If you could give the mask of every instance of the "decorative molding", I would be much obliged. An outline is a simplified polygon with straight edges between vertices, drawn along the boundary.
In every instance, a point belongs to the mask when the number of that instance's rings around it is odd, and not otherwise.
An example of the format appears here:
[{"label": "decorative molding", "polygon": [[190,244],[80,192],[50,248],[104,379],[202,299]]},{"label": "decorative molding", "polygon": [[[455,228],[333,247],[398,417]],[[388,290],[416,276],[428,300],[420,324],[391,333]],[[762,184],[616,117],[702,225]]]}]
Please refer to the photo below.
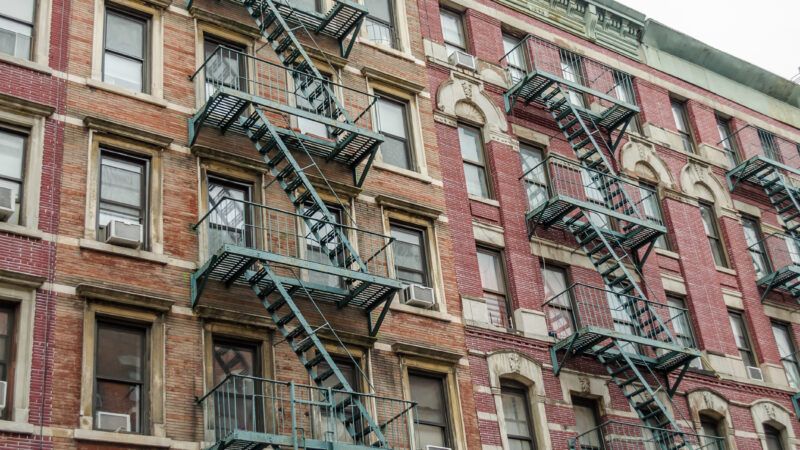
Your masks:
[{"label": "decorative molding", "polygon": [[172,300],[156,296],[152,294],[140,293],[124,290],[111,286],[86,283],[80,283],[76,288],[76,295],[80,297],[92,300],[98,300],[110,302],[128,306],[132,306],[162,312],[169,312],[172,306],[175,302]]},{"label": "decorative molding", "polygon": [[273,321],[269,317],[249,313],[238,310],[231,310],[208,305],[201,304],[196,307],[195,311],[198,316],[204,319],[219,322],[232,323],[241,326],[249,326],[267,329],[275,329]]},{"label": "decorative molding", "polygon": [[13,112],[22,113],[27,115],[31,115],[47,117],[55,112],[55,107],[48,105],[13,96],[4,93],[0,93],[0,108],[8,110]]},{"label": "decorative molding", "polygon": [[[255,39],[262,37],[257,27],[245,25],[246,22],[237,20],[223,16],[196,6],[195,7],[194,2],[188,8],[189,13],[198,20],[213,24],[225,29],[246,35]],[[251,21],[248,23],[255,23]]]},{"label": "decorative molding", "polygon": [[415,83],[407,79],[396,76],[375,68],[364,66],[361,71],[362,75],[366,77],[368,81],[373,80],[378,82],[396,87],[402,90],[418,94],[427,89],[425,85]]},{"label": "decorative molding", "polygon": [[225,150],[221,150],[202,145],[193,145],[190,150],[193,155],[199,158],[221,162],[251,169],[260,172],[266,172],[266,167],[261,159],[254,158],[250,158],[238,155]]},{"label": "decorative molding", "polygon": [[14,285],[27,288],[36,289],[40,288],[46,280],[46,277],[4,269],[0,269],[0,283]]},{"label": "decorative molding", "polygon": [[725,186],[713,173],[709,165],[696,160],[692,159],[681,169],[680,176],[680,183],[683,190],[686,194],[694,198],[705,198],[709,194],[714,197],[711,199],[706,199],[712,201],[720,208],[735,211],[731,197],[728,190]]},{"label": "decorative molding", "polygon": [[403,343],[397,343],[392,344],[392,351],[400,355],[403,355],[430,359],[454,364],[459,362],[464,355],[460,353],[444,350],[439,348],[435,348],[413,344]]},{"label": "decorative molding", "polygon": [[[450,118],[460,118],[465,119],[485,127],[484,135],[488,137],[495,135],[505,136],[508,129],[508,125],[505,115],[484,90],[483,83],[471,77],[467,77],[452,72],[449,79],[440,85],[437,91],[436,102],[438,112],[443,113]],[[436,113],[433,118],[438,119]],[[507,144],[511,144],[509,137]]]},{"label": "decorative molding", "polygon": [[[623,146],[620,152],[620,164],[624,171],[630,175],[647,180],[657,181],[658,184],[668,189],[673,189],[675,185],[672,175],[667,165],[659,156],[654,146],[646,141],[633,138]],[[645,170],[653,173],[641,173]]]},{"label": "decorative molding", "polygon": [[88,128],[96,132],[109,134],[126,138],[154,146],[160,149],[167,148],[173,141],[173,139],[163,135],[147,131],[115,122],[100,118],[87,115],[84,119],[84,125]]},{"label": "decorative molding", "polygon": [[375,202],[384,208],[402,211],[417,216],[427,217],[436,220],[444,213],[443,209],[417,203],[392,196],[382,194],[375,197]]}]

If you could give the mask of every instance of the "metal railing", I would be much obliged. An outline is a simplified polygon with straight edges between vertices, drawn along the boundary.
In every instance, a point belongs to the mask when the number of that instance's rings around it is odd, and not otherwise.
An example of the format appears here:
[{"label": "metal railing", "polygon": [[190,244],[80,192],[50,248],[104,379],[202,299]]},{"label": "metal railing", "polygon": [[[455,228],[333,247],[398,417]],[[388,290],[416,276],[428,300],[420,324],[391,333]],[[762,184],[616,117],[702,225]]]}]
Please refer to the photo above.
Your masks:
[{"label": "metal railing", "polygon": [[721,148],[729,155],[729,159],[738,163],[745,161],[757,156],[761,156],[796,169],[800,168],[800,144],[774,134],[752,125],[745,125],[718,142],[717,146]]},{"label": "metal railing", "polygon": [[323,84],[336,96],[353,125],[372,130],[373,113],[377,121],[378,110],[372,108],[379,97],[374,95],[336,83],[324,78],[320,78],[226,47],[220,46],[210,54],[197,71],[191,76],[191,80],[199,80],[202,90],[198,95],[204,96],[207,101],[218,89],[227,88],[285,106],[292,107],[311,112],[315,115],[342,122],[346,122],[342,112],[333,107],[317,108],[323,96],[310,96],[316,86]]},{"label": "metal railing", "polygon": [[512,86],[516,84],[525,78],[526,74],[533,72],[545,73],[573,83],[612,98],[621,102],[633,105],[637,104],[636,96],[631,75],[613,68],[596,60],[579,55],[559,47],[552,43],[534,36],[529,35],[509,51],[501,58],[500,63],[506,67]]},{"label": "metal railing", "polygon": [[[552,153],[540,163],[524,172],[520,179],[528,201],[528,213],[535,211],[550,200],[557,196],[592,205],[652,223],[656,225],[663,225],[657,193],[649,188],[641,186],[621,177],[583,167],[576,161]],[[627,199],[626,203],[621,203],[621,194],[618,189],[623,190]]]},{"label": "metal railing", "polygon": [[756,272],[758,278],[761,278],[780,269],[793,265],[800,265],[800,244],[791,236],[781,233],[771,233],[748,247]]},{"label": "metal railing", "polygon": [[[571,337],[577,332],[590,327],[655,340],[662,336],[663,331],[658,332],[658,323],[651,314],[656,315],[678,340],[677,345],[689,348],[694,347],[687,310],[655,302],[635,296],[618,293],[606,288],[601,288],[579,283],[575,283],[563,291],[548,299],[543,305],[548,327],[548,333],[559,342]],[[648,307],[651,313],[638,313]],[[637,313],[641,319],[635,319]],[[648,336],[651,332],[657,336]]]},{"label": "metal railing", "polygon": [[[337,229],[346,236],[365,264],[370,275],[389,276],[389,249],[395,239],[382,234],[340,224],[322,219],[321,215],[307,216],[274,208],[260,204],[222,196],[194,226],[195,230],[202,228],[205,232],[205,238],[209,254],[213,254],[226,244],[261,250],[291,258],[340,267],[353,268],[352,259],[337,238],[321,241],[321,237],[328,236]],[[316,226],[318,238],[309,230]],[[326,283],[331,280],[319,280]]]},{"label": "metal railing", "polygon": [[655,428],[639,424],[616,421],[608,421],[593,429],[581,434],[575,438],[569,440],[569,450],[665,450],[691,448],[695,450],[725,450],[726,446],[723,437],[702,435],[688,432],[677,432],[669,429]]},{"label": "metal railing", "polygon": [[[205,413],[205,429],[213,433],[212,439],[216,442],[225,439],[247,440],[247,433],[281,436],[301,446],[307,440],[370,446],[376,442],[374,433],[367,433],[365,438],[352,437],[367,428],[370,421],[378,425],[388,445],[377,448],[412,449],[414,440],[415,402],[363,393],[355,393],[314,386],[239,375],[229,375],[198,400]],[[364,406],[363,410],[357,407],[358,402]],[[360,411],[369,411],[368,416]]]}]

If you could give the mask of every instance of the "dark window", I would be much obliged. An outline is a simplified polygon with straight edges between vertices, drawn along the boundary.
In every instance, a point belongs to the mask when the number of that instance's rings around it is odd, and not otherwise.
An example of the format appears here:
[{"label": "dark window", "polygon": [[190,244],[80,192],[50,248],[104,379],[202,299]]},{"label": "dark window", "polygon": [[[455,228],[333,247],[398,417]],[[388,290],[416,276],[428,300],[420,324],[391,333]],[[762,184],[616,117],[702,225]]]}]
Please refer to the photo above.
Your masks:
[{"label": "dark window", "polygon": [[[664,224],[660,201],[656,187],[645,183],[640,183],[640,187],[639,191],[641,199],[641,205],[642,211],[647,219],[651,220],[660,224]],[[655,242],[656,248],[668,249],[666,235],[660,235]]]},{"label": "dark window", "polygon": [[724,445],[723,434],[721,430],[721,421],[706,414],[701,414],[700,416],[704,445],[710,450],[724,450]]},{"label": "dark window", "polygon": [[509,310],[506,289],[506,283],[501,253],[497,251],[478,247],[477,252],[478,262],[483,291],[483,295],[489,315],[490,323],[500,326],[509,326]]},{"label": "dark window", "polygon": [[689,123],[688,116],[686,109],[686,104],[683,102],[675,99],[671,99],[671,107],[676,129],[681,138],[684,150],[689,153],[695,153],[695,146],[694,141]]},{"label": "dark window", "polygon": [[6,382],[5,407],[0,415],[0,419],[10,420],[13,409],[12,403],[14,387],[14,378],[16,351],[16,319],[15,308],[7,305],[0,304],[0,381]]},{"label": "dark window", "polygon": [[464,170],[468,194],[483,198],[490,198],[490,193],[486,168],[485,158],[481,130],[477,128],[461,124],[458,127],[460,149],[463,161]]},{"label": "dark window", "polygon": [[720,138],[720,144],[724,150],[732,167],[734,167],[740,163],[738,149],[735,137],[732,133],[730,120],[717,115],[716,118],[716,123]]},{"label": "dark window", "polygon": [[425,230],[409,226],[392,223],[390,226],[391,235],[395,240],[393,244],[395,274],[397,279],[412,284],[427,286],[431,286],[428,270],[428,258],[426,248],[426,235]]},{"label": "dark window", "polygon": [[146,424],[147,405],[146,398],[148,375],[148,329],[144,327],[102,320],[97,322],[94,401],[95,421],[95,429],[118,432],[147,433]]},{"label": "dark window", "polygon": [[[295,86],[300,87],[304,85],[309,81],[314,81],[306,92],[296,91],[295,95],[297,107],[303,110],[332,119],[337,119],[332,114],[333,109],[328,108],[318,109],[322,104],[322,99],[327,98],[327,94],[317,98],[309,102],[309,94],[313,91],[313,87],[318,85],[320,82],[326,84],[329,91],[335,96],[335,89],[330,76],[326,74],[321,74],[322,81],[314,79],[309,80],[310,75],[298,73],[295,79]],[[302,134],[313,135],[325,138],[330,138],[330,131],[326,125],[320,122],[307,118],[297,116],[299,130]]]},{"label": "dark window", "polygon": [[213,341],[213,369],[214,387],[222,382],[230,375],[238,376],[229,380],[225,387],[221,388],[221,393],[215,397],[215,401],[219,403],[215,420],[222,421],[218,425],[225,429],[238,429],[252,431],[263,431],[263,416],[260,412],[262,407],[261,394],[264,387],[261,381],[256,379],[262,377],[261,368],[260,349],[259,344],[215,337]]},{"label": "dark window", "polygon": [[504,420],[504,424],[510,449],[517,450],[531,450],[535,448],[533,429],[531,425],[530,414],[529,401],[526,387],[520,384],[510,381],[503,381],[501,385],[501,397],[503,406]]},{"label": "dark window", "polygon": [[[328,265],[341,267],[345,265],[345,261],[348,256],[346,252],[338,251],[340,242],[338,236],[321,242],[321,238],[331,234],[337,226],[343,234],[347,231],[342,227],[343,210],[337,206],[326,205],[332,217],[333,222],[327,222],[316,231],[316,237],[309,226],[308,221],[304,219],[306,248],[306,260]],[[343,279],[336,275],[310,270],[307,277],[309,282],[326,286],[343,287]],[[323,214],[318,208],[313,208],[314,213],[310,215],[312,224],[326,220]],[[309,203],[306,208],[312,208]]]},{"label": "dark window", "polygon": [[766,157],[776,161],[781,162],[782,160],[780,152],[780,148],[776,139],[774,135],[771,133],[761,129],[758,129],[757,132],[762,149]]},{"label": "dark window", "polygon": [[112,221],[116,220],[124,223],[141,225],[141,233],[140,240],[146,248],[146,244],[149,205],[148,200],[149,168],[149,160],[147,159],[104,149],[101,151],[100,172],[100,184],[98,216],[98,229],[103,230]]},{"label": "dark window", "polygon": [[461,51],[466,52],[466,36],[464,31],[463,22],[461,14],[444,8],[440,7],[440,18],[445,45],[448,56],[457,51]]},{"label": "dark window", "polygon": [[524,187],[525,187],[529,210],[534,210],[548,199],[548,192],[545,166],[543,163],[544,154],[543,149],[522,143],[520,143],[520,153],[522,164]]},{"label": "dark window", "polygon": [[147,92],[147,48],[149,19],[133,13],[109,8],[106,12],[105,23],[105,36],[103,66],[103,81],[138,92]]},{"label": "dark window", "polygon": [[781,431],[767,424],[763,424],[766,443],[767,445],[767,450],[783,450],[784,448]]},{"label": "dark window", "polygon": [[213,176],[208,176],[208,205],[209,211],[213,210],[209,215],[208,221],[209,225],[209,250],[214,253],[224,244],[230,244],[251,247],[253,243],[254,228],[252,224],[253,207],[249,204],[251,197],[252,185]]},{"label": "dark window", "polygon": [[34,22],[35,0],[16,0],[0,2],[0,52],[5,54],[24,59],[31,59],[31,51],[33,38]]},{"label": "dark window", "polygon": [[714,261],[717,266],[728,267],[726,257],[713,206],[705,203],[700,203],[699,206],[704,229],[710,245]]},{"label": "dark window", "polygon": [[567,272],[564,268],[556,266],[544,265],[542,269],[542,273],[544,286],[544,300],[550,302],[547,310],[550,332],[554,333],[558,339],[563,339],[568,337],[573,334],[575,327],[575,318],[573,314],[573,301],[572,292],[567,290],[569,283]]},{"label": "dark window", "polygon": [[398,167],[410,170],[414,170],[414,161],[411,150],[408,121],[408,103],[394,100],[383,96],[378,99],[377,110],[380,124],[379,131],[385,138],[381,146],[381,155],[383,162]]},{"label": "dark window", "polygon": [[369,14],[366,20],[366,28],[369,41],[395,48],[396,44],[395,30],[394,7],[393,0],[365,0],[365,6],[367,7]]},{"label": "dark window", "polygon": [[5,221],[12,224],[20,224],[20,212],[22,207],[24,179],[26,167],[25,161],[26,157],[27,135],[0,129],[0,187],[11,189],[11,194],[14,199],[14,207],[15,211]]},{"label": "dark window", "polygon": [[772,328],[774,337],[777,344],[782,363],[789,385],[794,389],[800,388],[800,366],[798,363],[795,346],[790,327],[786,324],[772,322]]},{"label": "dark window", "polygon": [[512,83],[515,83],[522,79],[527,72],[528,68],[527,50],[527,46],[523,44],[521,39],[512,35],[504,33],[502,37],[506,64],[511,77]]},{"label": "dark window", "polygon": [[751,343],[744,320],[743,316],[741,313],[733,311],[729,311],[730,322],[738,350],[745,365],[749,367],[757,367],[757,363],[752,348]]},{"label": "dark window", "polygon": [[[681,346],[689,348],[696,348],[696,343],[693,334],[689,312],[686,308],[686,304],[683,298],[677,297],[673,295],[667,294],[667,306],[669,314],[669,323],[671,323],[676,339]],[[695,358],[691,363],[690,366],[698,369],[702,369],[702,364],[699,358]]]},{"label": "dark window", "polygon": [[[245,47],[212,37],[207,35],[204,39],[204,53],[206,61],[205,74],[206,86],[205,90],[207,99],[213,94],[215,89],[219,87],[226,87],[246,92],[248,87],[247,76],[247,59]],[[213,60],[208,59],[215,55]]]},{"label": "dark window", "polygon": [[417,417],[416,440],[417,448],[425,448],[429,446],[449,447],[450,437],[450,428],[447,407],[447,400],[444,377],[435,375],[419,373],[409,373],[409,381],[412,401],[417,403],[416,412]]},{"label": "dark window", "polygon": [[572,400],[575,417],[577,434],[581,449],[603,449],[601,433],[598,428],[599,424],[599,415],[597,402],[593,400],[581,397],[573,397]]},{"label": "dark window", "polygon": [[743,217],[742,220],[744,233],[749,252],[752,258],[757,277],[760,278],[765,276],[771,272],[770,264],[764,243],[760,225],[757,219],[749,217]]}]

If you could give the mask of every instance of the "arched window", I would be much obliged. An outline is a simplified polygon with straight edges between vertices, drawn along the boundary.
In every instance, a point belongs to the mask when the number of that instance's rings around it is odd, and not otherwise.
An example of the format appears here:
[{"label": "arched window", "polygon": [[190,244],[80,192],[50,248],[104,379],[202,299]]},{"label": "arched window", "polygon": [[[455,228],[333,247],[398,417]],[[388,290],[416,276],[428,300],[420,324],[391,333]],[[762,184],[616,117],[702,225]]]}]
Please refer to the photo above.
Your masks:
[{"label": "arched window", "polygon": [[763,425],[767,450],[784,450],[784,446],[782,440],[781,431],[774,427],[765,423]]},{"label": "arched window", "polygon": [[720,450],[724,449],[724,438],[722,428],[722,420],[709,414],[700,413],[700,419],[704,444],[709,450]]},{"label": "arched window", "polygon": [[501,391],[504,419],[504,425],[508,441],[509,450],[531,450],[535,449],[534,434],[530,418],[529,401],[526,387],[519,383],[508,380],[501,380]]}]

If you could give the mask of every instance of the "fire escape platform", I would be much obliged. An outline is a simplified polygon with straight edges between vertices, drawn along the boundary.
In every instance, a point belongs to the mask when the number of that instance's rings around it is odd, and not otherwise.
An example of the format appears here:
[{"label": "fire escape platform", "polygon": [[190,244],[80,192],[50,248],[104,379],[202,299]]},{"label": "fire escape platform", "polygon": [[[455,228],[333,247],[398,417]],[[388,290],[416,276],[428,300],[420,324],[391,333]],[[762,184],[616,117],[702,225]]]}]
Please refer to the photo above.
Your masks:
[{"label": "fire escape platform", "polygon": [[[278,279],[285,289],[295,291],[301,296],[310,295],[316,300],[336,303],[339,307],[348,306],[371,311],[392,298],[403,286],[402,282],[385,277],[280,254],[231,244],[224,244],[192,276],[192,307],[197,304],[206,283],[210,280],[221,282],[227,286],[236,285],[250,285],[248,281],[258,264],[267,264],[281,272],[281,267],[287,270],[286,276]],[[348,288],[332,286],[303,281],[299,277],[299,270],[339,277]],[[263,292],[269,292],[275,289],[274,280],[267,278],[263,278],[257,283]]]},{"label": "fire escape platform", "polygon": [[[254,95],[232,88],[223,86],[218,88],[205,104],[190,120],[190,141],[193,145],[202,126],[216,127],[222,131],[245,134],[249,118],[254,108],[260,108],[264,110],[319,122],[331,130],[331,134],[339,137],[328,139],[311,136],[280,127],[281,137],[293,150],[300,150],[303,146],[313,155],[354,168],[367,158],[374,156],[384,139],[376,132],[283,103]],[[268,133],[261,138],[265,145],[269,143],[270,137]]]},{"label": "fire escape platform", "polygon": [[757,280],[757,286],[764,288],[765,293],[762,296],[762,302],[770,291],[775,290],[788,294],[795,298],[800,297],[800,266],[793,264],[787,266],[781,267],[769,274]]},{"label": "fire escape platform", "polygon": [[750,182],[762,187],[765,182],[760,177],[773,170],[781,170],[800,178],[800,170],[762,155],[758,155],[743,162],[726,173],[726,178],[732,191],[736,184],[743,181]]},{"label": "fire escape platform", "polygon": [[[545,97],[551,86],[558,85],[565,86],[570,90],[588,95],[599,99],[605,103],[603,112],[597,112],[574,105],[583,118],[592,120],[600,126],[608,130],[613,130],[631,119],[640,111],[638,107],[622,101],[611,96],[594,89],[549,73],[540,69],[535,69],[528,72],[506,92],[506,112],[510,112],[514,102],[520,101],[526,104],[534,103],[545,107]],[[569,108],[565,104],[562,109]]]},{"label": "fire escape platform", "polygon": [[[240,430],[236,430],[231,432],[228,436],[218,441],[207,450],[259,450],[269,448],[294,448],[293,436],[257,432]],[[357,445],[340,442],[333,443],[333,442],[315,439],[299,439],[298,446],[305,450],[374,450],[375,447],[364,445]]]},{"label": "fire escape platform", "polygon": [[[302,25],[311,32],[332,38],[338,41],[345,39],[350,34],[356,35],[354,32],[368,14],[367,8],[349,0],[336,0],[333,6],[328,12],[323,14],[315,11],[308,11],[292,7],[290,1],[272,0],[288,24],[295,26]],[[251,0],[254,10],[262,10],[265,6],[263,0]]]}]

